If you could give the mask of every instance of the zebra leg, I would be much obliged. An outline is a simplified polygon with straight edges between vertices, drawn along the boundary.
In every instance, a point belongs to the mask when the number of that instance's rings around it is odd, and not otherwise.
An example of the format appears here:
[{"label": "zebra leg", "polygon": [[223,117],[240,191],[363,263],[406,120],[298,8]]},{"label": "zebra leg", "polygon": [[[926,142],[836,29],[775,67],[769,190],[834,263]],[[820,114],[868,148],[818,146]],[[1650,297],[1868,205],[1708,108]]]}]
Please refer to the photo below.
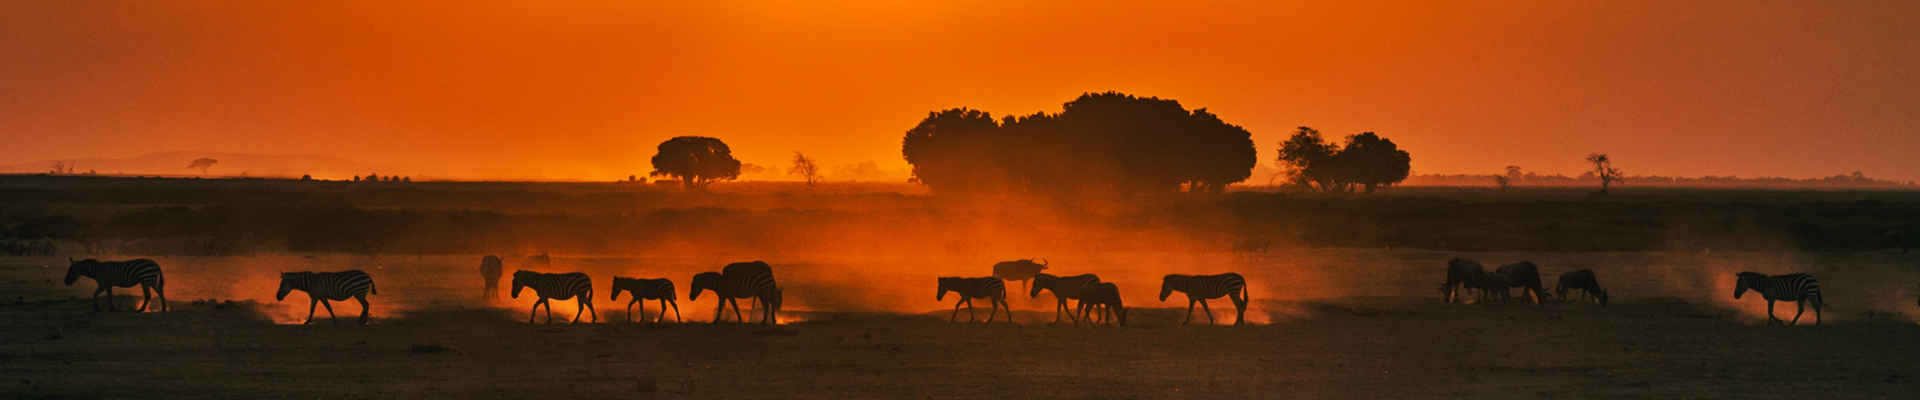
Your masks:
[{"label": "zebra leg", "polygon": [[318,299],[310,298],[310,306],[309,315],[307,319],[303,322],[303,325],[311,323],[315,312],[315,308],[319,303]]},{"label": "zebra leg", "polygon": [[164,292],[164,286],[163,285],[154,285],[153,289],[159,298],[162,312],[167,312],[171,310]]},{"label": "zebra leg", "polygon": [[1209,325],[1215,325],[1215,317],[1211,313],[1206,299],[1200,299],[1199,303],[1203,310],[1209,318]]},{"label": "zebra leg", "polygon": [[140,306],[137,310],[140,312],[145,312],[152,299],[152,293],[150,287],[143,285],[142,284],[143,300]]},{"label": "zebra leg", "polygon": [[741,314],[741,310],[738,309],[737,299],[728,299],[728,302],[731,303],[736,314],[736,322],[744,323],[746,322]]},{"label": "zebra leg", "polygon": [[1804,298],[1796,302],[1797,307],[1797,311],[1795,316],[1790,325],[1797,325],[1797,322],[1801,317],[1804,313],[1806,300]]},{"label": "zebra leg", "polygon": [[954,308],[953,313],[950,317],[950,322],[957,322],[957,313],[961,305],[965,303],[964,299],[958,302],[957,301]]},{"label": "zebra leg", "polygon": [[[633,298],[629,300],[631,301],[626,305],[626,322],[632,322],[632,308],[635,302],[640,301],[637,295]],[[642,313],[641,319],[644,323],[644,304],[641,305]]]},{"label": "zebra leg", "polygon": [[360,323],[364,325],[368,324],[370,317],[370,304],[367,299],[365,294],[361,294],[354,296],[364,308],[360,317]]},{"label": "zebra leg", "polygon": [[677,307],[677,302],[670,298],[662,300],[662,312],[656,322],[663,321],[667,304],[671,304],[676,316],[676,322],[684,322],[682,319]]},{"label": "zebra leg", "polygon": [[541,302],[545,301],[543,297],[542,300],[538,301],[534,304],[530,310],[529,320],[529,324],[534,324]]},{"label": "zebra leg", "polygon": [[324,308],[328,310],[330,315],[330,321],[337,324],[337,318],[333,309],[331,308],[330,301],[324,298],[320,299],[320,303]]},{"label": "zebra leg", "polygon": [[1186,312],[1186,317],[1183,321],[1182,326],[1190,322],[1192,314],[1192,311],[1194,311],[1194,306],[1196,302],[1195,300],[1190,298],[1189,301],[1189,309],[1187,313]]},{"label": "zebra leg", "polygon": [[576,298],[576,316],[571,319],[569,323],[577,323],[578,317],[585,313],[585,309],[586,301],[580,298]]},{"label": "zebra leg", "polygon": [[1768,321],[1768,326],[1779,320],[1774,316],[1774,300],[1767,300],[1769,320]]},{"label": "zebra leg", "polygon": [[1816,313],[1816,326],[1821,325],[1821,311],[1823,300],[1814,302],[1813,307]]},{"label": "zebra leg", "polygon": [[1244,314],[1250,302],[1250,299],[1244,298],[1237,293],[1233,293],[1228,296],[1233,302],[1236,308],[1237,316],[1235,326],[1244,325]]},{"label": "zebra leg", "polygon": [[590,320],[588,321],[591,323],[597,323],[597,311],[591,301],[591,295],[585,297],[581,297],[581,303],[583,303],[587,309]]},{"label": "zebra leg", "polygon": [[977,322],[977,317],[974,306],[971,303],[971,298],[963,296],[969,312],[970,318],[969,322]]}]

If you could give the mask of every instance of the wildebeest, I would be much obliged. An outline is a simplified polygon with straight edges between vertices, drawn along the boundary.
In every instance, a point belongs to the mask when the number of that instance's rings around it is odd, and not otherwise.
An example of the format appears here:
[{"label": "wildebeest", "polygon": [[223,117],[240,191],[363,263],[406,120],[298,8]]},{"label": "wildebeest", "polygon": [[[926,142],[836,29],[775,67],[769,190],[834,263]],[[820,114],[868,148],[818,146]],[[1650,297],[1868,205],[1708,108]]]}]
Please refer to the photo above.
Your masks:
[{"label": "wildebeest", "polygon": [[1454,258],[1448,261],[1448,267],[1446,281],[1440,289],[1449,303],[1458,301],[1458,291],[1463,287],[1472,288],[1469,282],[1485,272],[1484,267],[1476,261],[1458,258]]},{"label": "wildebeest", "polygon": [[1028,284],[1033,277],[1049,267],[1045,259],[1040,259],[1040,263],[1036,263],[1031,259],[1000,262],[993,265],[993,276],[1007,281],[1021,281],[1023,285],[1022,292],[1027,291]]},{"label": "wildebeest", "polygon": [[503,262],[499,257],[492,255],[488,255],[483,257],[479,268],[479,272],[484,281],[482,300],[494,300],[498,298],[498,288],[500,279],[503,273]]},{"label": "wildebeest", "polygon": [[1567,300],[1567,291],[1577,289],[1583,291],[1583,301],[1591,295],[1592,301],[1604,307],[1608,301],[1608,292],[1601,287],[1594,272],[1587,269],[1583,269],[1560,274],[1556,290],[1559,297],[1562,301]]},{"label": "wildebeest", "polygon": [[[1103,282],[1095,285],[1085,293],[1085,297],[1080,304],[1080,311],[1083,319],[1087,319],[1090,324],[1094,322],[1089,311],[1097,307],[1105,308],[1100,314],[1101,321],[1109,323],[1117,321],[1120,326],[1127,326],[1127,310],[1124,306],[1116,284],[1108,282]],[[1110,314],[1112,319],[1106,318]]]},{"label": "wildebeest", "polygon": [[1536,306],[1541,304],[1540,298],[1545,291],[1536,265],[1528,260],[1517,263],[1502,265],[1495,272],[1506,277],[1510,287],[1523,288],[1523,294],[1527,295]]},{"label": "wildebeest", "polygon": [[56,252],[56,248],[53,239],[49,237],[43,237],[30,243],[27,248],[27,256],[53,256]]},{"label": "wildebeest", "polygon": [[1511,295],[1509,289],[1512,285],[1510,280],[1507,276],[1493,272],[1484,271],[1469,280],[1469,286],[1480,291],[1479,298],[1481,302],[1496,300],[1502,303],[1509,302]]}]

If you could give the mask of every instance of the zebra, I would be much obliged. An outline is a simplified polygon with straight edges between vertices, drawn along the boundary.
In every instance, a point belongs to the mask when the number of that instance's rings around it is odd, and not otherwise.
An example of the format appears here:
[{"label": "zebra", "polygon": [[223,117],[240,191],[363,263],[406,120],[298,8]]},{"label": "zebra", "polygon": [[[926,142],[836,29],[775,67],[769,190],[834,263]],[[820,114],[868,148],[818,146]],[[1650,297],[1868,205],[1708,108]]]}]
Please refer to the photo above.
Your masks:
[{"label": "zebra", "polygon": [[480,274],[483,278],[484,282],[482,300],[497,300],[499,281],[502,275],[503,269],[503,263],[501,258],[493,255],[486,255],[481,261],[479,269]]},{"label": "zebra", "polygon": [[[1127,311],[1123,304],[1116,283],[1102,282],[1094,285],[1086,291],[1080,305],[1080,310],[1085,317],[1081,318],[1088,320],[1090,324],[1094,323],[1093,316],[1087,314],[1097,306],[1105,307],[1099,316],[1104,323],[1111,323],[1117,320],[1120,326],[1126,326]],[[1110,313],[1113,319],[1106,318]]]},{"label": "zebra", "polygon": [[990,299],[991,308],[989,318],[985,321],[990,323],[1003,306],[1009,311],[1008,323],[1012,323],[1011,309],[1006,300],[1006,293],[1004,281],[998,277],[965,278],[959,277],[939,277],[938,281],[936,301],[943,301],[945,295],[950,291],[958,294],[961,299],[956,304],[953,315],[949,318],[951,323],[957,320],[957,313],[961,305],[966,305],[972,322],[977,318],[970,300],[976,298],[985,298]]},{"label": "zebra", "polygon": [[[1077,324],[1079,320],[1074,316],[1075,310],[1067,307],[1068,299],[1077,300],[1082,304],[1085,293],[1101,281],[1096,275],[1089,274],[1061,277],[1043,273],[1033,275],[1033,282],[1029,296],[1035,299],[1042,290],[1048,290],[1052,291],[1056,300],[1056,319],[1054,323],[1059,322],[1061,312],[1065,312],[1068,318]],[[1076,303],[1076,308],[1081,306]]]},{"label": "zebra", "polygon": [[1577,289],[1583,291],[1583,300],[1587,299],[1588,295],[1592,296],[1592,301],[1602,306],[1607,305],[1609,293],[1599,285],[1595,273],[1587,268],[1575,271],[1564,273],[1559,276],[1556,288],[1558,295],[1562,301],[1567,300],[1567,291]]},{"label": "zebra", "polygon": [[294,272],[282,273],[279,289],[276,294],[276,301],[282,301],[295,289],[306,293],[310,296],[309,316],[303,324],[308,324],[312,322],[316,304],[324,305],[329,312],[331,321],[337,324],[337,318],[330,304],[331,300],[346,300],[350,298],[356,299],[363,306],[359,322],[364,325],[370,321],[370,305],[367,299],[368,294],[378,295],[373,279],[365,272],[358,270],[348,270],[336,272]]},{"label": "zebra", "polygon": [[766,307],[760,308],[763,314],[760,322],[770,324],[775,323],[777,312],[782,302],[783,292],[779,289],[772,272],[770,265],[762,261],[732,263],[724,267],[721,272],[708,272],[696,274],[690,284],[690,300],[696,300],[701,293],[708,290],[714,291],[720,300],[713,323],[721,322],[727,305],[731,303],[736,314],[736,321],[745,322],[738,308],[737,298],[750,298]]},{"label": "zebra", "polygon": [[676,322],[682,322],[675,299],[677,295],[673,283],[667,279],[640,279],[614,276],[611,290],[612,294],[610,300],[617,301],[620,293],[624,291],[632,293],[631,300],[627,305],[628,321],[632,321],[631,314],[634,303],[640,303],[640,309],[641,321],[645,322],[645,306],[642,300],[659,300],[661,305],[661,312],[655,322],[659,322],[664,319],[666,309],[671,304],[676,316]]},{"label": "zebra", "polygon": [[1773,315],[1774,301],[1794,301],[1799,306],[1795,317],[1790,324],[1796,324],[1804,312],[1807,304],[1811,302],[1816,313],[1816,325],[1820,324],[1820,309],[1825,305],[1818,282],[1810,274],[1800,273],[1772,276],[1751,272],[1736,273],[1735,299],[1739,299],[1748,290],[1756,291],[1767,301],[1769,318],[1768,325],[1779,320]]},{"label": "zebra", "polygon": [[164,292],[164,278],[160,266],[154,261],[147,259],[139,259],[128,261],[99,261],[92,259],[76,261],[69,258],[70,266],[65,278],[65,284],[70,287],[82,276],[92,278],[100,286],[93,294],[92,303],[94,310],[98,311],[97,300],[102,292],[106,293],[109,300],[109,311],[116,311],[111,288],[141,286],[144,296],[139,311],[146,311],[154,294],[159,294],[161,311],[166,313],[169,309]]},{"label": "zebra", "polygon": [[547,305],[547,323],[551,323],[551,308],[550,299],[567,300],[577,297],[577,311],[571,322],[576,322],[581,313],[590,313],[590,322],[597,322],[597,315],[591,303],[591,297],[593,292],[592,283],[588,275],[576,272],[572,273],[552,274],[518,270],[513,274],[511,297],[517,299],[524,288],[532,287],[539,298],[530,311],[529,324],[533,322],[541,305]]},{"label": "zebra", "polygon": [[1458,258],[1452,258],[1448,263],[1447,281],[1440,288],[1449,303],[1460,301],[1458,290],[1463,288],[1468,289],[1470,295],[1473,288],[1472,281],[1486,270],[1478,261]]},{"label": "zebra", "polygon": [[1185,293],[1189,299],[1189,310],[1182,325],[1190,322],[1194,303],[1198,302],[1209,318],[1210,325],[1214,324],[1214,317],[1206,303],[1206,299],[1214,299],[1226,296],[1233,301],[1237,310],[1236,325],[1244,325],[1244,314],[1250,299],[1244,278],[1235,272],[1216,275],[1200,275],[1196,276],[1173,274],[1164,276],[1159,298],[1163,303],[1175,290]]}]

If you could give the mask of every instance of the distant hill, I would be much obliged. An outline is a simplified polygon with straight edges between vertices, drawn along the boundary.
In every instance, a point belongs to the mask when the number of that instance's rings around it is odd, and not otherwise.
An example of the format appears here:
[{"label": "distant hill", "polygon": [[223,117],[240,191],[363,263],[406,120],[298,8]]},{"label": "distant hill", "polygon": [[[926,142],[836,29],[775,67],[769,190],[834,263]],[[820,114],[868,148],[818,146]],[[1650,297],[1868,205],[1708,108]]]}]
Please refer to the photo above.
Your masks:
[{"label": "distant hill", "polygon": [[69,159],[50,159],[27,163],[0,166],[0,173],[43,173],[52,171],[56,163],[71,164],[73,173],[82,174],[91,172],[106,175],[141,175],[200,176],[202,171],[186,167],[195,159],[212,158],[218,161],[206,174],[215,176],[296,177],[309,174],[318,179],[342,179],[367,173],[413,175],[430,172],[415,167],[387,164],[368,164],[335,157],[312,155],[271,155],[240,153],[175,151],[149,154],[127,159],[95,158]]}]

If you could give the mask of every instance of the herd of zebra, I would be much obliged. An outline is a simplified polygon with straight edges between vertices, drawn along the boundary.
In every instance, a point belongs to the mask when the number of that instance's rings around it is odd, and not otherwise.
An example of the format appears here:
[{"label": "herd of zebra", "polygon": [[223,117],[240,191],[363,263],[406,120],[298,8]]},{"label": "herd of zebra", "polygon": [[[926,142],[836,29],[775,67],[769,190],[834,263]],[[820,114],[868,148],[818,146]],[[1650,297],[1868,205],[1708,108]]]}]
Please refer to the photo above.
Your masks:
[{"label": "herd of zebra", "polygon": [[[1481,263],[1473,260],[1455,258],[1448,261],[1446,282],[1441,284],[1440,290],[1449,303],[1465,301],[1459,295],[1460,289],[1466,289],[1469,295],[1478,290],[1480,301],[1510,302],[1512,288],[1520,288],[1536,306],[1541,304],[1540,297],[1544,290],[1537,265],[1528,260],[1504,265],[1488,272]],[[1821,309],[1825,304],[1818,281],[1808,274],[1798,273],[1771,276],[1753,272],[1740,272],[1735,275],[1735,290],[1733,297],[1738,300],[1748,291],[1758,292],[1767,303],[1769,323],[1797,324],[1808,304],[1812,305],[1816,314],[1816,326],[1821,322]],[[1601,287],[1593,270],[1582,269],[1561,274],[1555,290],[1562,301],[1567,300],[1567,293],[1572,290],[1582,290],[1583,301],[1605,306],[1609,297],[1608,291]],[[1775,301],[1795,302],[1799,309],[1791,322],[1780,320],[1774,314]]]},{"label": "herd of zebra", "polygon": [[[1005,308],[1010,323],[1013,315],[1006,299],[1006,281],[1019,281],[1033,299],[1043,291],[1051,292],[1056,300],[1054,323],[1060,323],[1062,315],[1076,325],[1082,322],[1127,325],[1127,313],[1117,285],[1090,274],[1059,276],[1042,272],[1050,267],[1044,260],[1028,259],[995,263],[991,277],[937,277],[936,302],[952,292],[960,297],[949,320],[956,321],[960,306],[969,309],[970,322],[977,320],[972,299],[990,300],[989,323]],[[750,308],[758,311],[760,323],[774,324],[785,297],[769,264],[761,261],[728,263],[721,271],[694,274],[688,299],[697,300],[704,291],[713,291],[720,299],[713,322],[722,322],[728,305],[732,305],[736,322],[745,322],[737,300],[750,299]],[[1457,258],[1447,261],[1446,281],[1439,287],[1447,302],[1465,302],[1460,290],[1479,294],[1479,302],[1510,302],[1512,288],[1519,288],[1537,306],[1545,290],[1536,264],[1526,261],[1505,265],[1490,272],[1478,261]],[[91,301],[96,312],[101,293],[109,297],[108,311],[116,311],[112,288],[140,286],[144,297],[137,310],[146,312],[157,294],[159,311],[168,311],[164,276],[158,263],[147,258],[127,261],[71,260],[64,282],[71,287],[81,276],[93,279],[98,284]],[[1749,291],[1757,292],[1768,304],[1769,323],[1796,324],[1809,304],[1813,305],[1818,326],[1825,303],[1817,280],[1805,273],[1772,276],[1743,271],[1735,275],[1735,300]],[[355,299],[362,305],[361,324],[367,323],[371,314],[367,296],[377,294],[373,278],[362,270],[282,273],[276,300],[281,302],[295,289],[309,294],[309,315],[304,323],[311,323],[318,304],[326,309],[337,324],[330,302]],[[511,297],[518,298],[525,289],[532,288],[538,299],[530,311],[529,323],[533,323],[544,305],[549,323],[553,321],[550,300],[576,300],[575,323],[585,314],[591,323],[598,320],[591,299],[595,290],[591,278],[585,273],[545,273],[519,269],[512,276]],[[1250,298],[1245,278],[1232,272],[1215,275],[1164,275],[1159,297],[1163,303],[1175,291],[1185,293],[1190,303],[1183,324],[1190,322],[1197,303],[1213,325],[1215,319],[1206,300],[1228,297],[1234,302],[1237,315],[1235,325],[1242,325]],[[623,291],[632,295],[627,306],[629,322],[634,304],[640,304],[640,320],[647,320],[645,300],[659,300],[660,312],[653,322],[663,322],[669,306],[680,321],[674,283],[667,279],[645,279],[614,276],[609,299],[617,301]],[[1582,290],[1584,300],[1605,307],[1610,296],[1593,271],[1583,269],[1560,274],[1556,291],[1563,302],[1571,290]],[[502,259],[491,254],[483,257],[479,270],[484,282],[483,299],[497,299],[499,282],[504,270]],[[1799,309],[1791,322],[1774,317],[1774,302],[1795,302]],[[530,265],[551,265],[547,255],[528,256]],[[1077,303],[1069,310],[1069,300]]]}]

